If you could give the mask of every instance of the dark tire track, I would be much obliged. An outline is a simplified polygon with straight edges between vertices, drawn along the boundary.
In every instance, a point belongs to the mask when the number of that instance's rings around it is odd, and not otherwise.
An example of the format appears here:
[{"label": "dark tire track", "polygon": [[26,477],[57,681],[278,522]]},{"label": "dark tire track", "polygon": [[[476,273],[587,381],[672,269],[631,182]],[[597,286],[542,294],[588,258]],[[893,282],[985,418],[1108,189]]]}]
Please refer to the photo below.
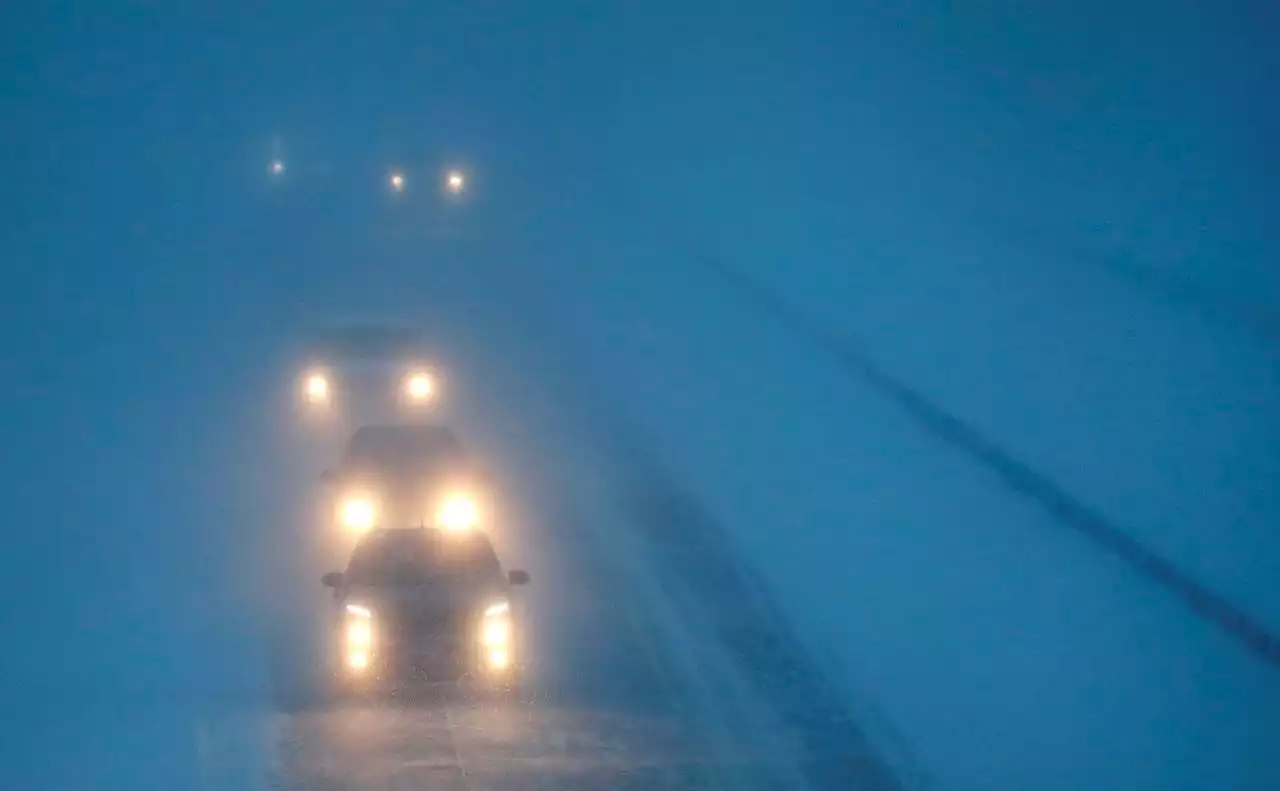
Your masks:
[{"label": "dark tire track", "polygon": [[774,600],[765,581],[736,554],[729,534],[675,478],[664,470],[653,455],[632,439],[626,442],[621,457],[627,459],[626,502],[666,581],[679,587],[683,604],[705,621],[736,660],[759,696],[779,715],[786,728],[799,741],[801,769],[813,791],[847,791],[851,789],[898,791],[903,787],[883,757],[877,754],[838,686],[824,674]]}]

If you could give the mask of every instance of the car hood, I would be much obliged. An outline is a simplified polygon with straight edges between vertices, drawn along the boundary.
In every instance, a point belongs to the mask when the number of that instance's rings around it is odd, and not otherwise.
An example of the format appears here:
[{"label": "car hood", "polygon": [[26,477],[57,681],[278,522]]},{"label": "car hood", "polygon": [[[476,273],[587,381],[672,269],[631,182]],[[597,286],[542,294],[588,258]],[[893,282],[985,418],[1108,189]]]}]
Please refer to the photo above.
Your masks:
[{"label": "car hood", "polygon": [[479,615],[480,609],[491,600],[505,597],[505,592],[497,585],[481,582],[440,581],[417,585],[391,586],[351,586],[346,597],[346,602],[366,606],[373,610],[376,617],[408,618],[415,619],[426,617],[459,617],[474,612]]}]

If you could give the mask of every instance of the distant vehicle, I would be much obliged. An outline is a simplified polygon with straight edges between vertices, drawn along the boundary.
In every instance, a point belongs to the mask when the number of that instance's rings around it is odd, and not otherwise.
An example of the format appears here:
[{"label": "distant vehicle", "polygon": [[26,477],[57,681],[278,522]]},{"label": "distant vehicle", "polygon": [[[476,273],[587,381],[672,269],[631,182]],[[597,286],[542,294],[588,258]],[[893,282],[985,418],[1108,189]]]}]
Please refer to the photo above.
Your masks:
[{"label": "distant vehicle", "polygon": [[464,191],[466,184],[466,179],[464,174],[459,170],[453,169],[446,174],[445,185],[447,191],[455,195],[459,195]]},{"label": "distant vehicle", "polygon": [[529,575],[520,569],[504,573],[489,539],[480,531],[453,532],[434,528],[377,529],[365,535],[354,548],[345,572],[325,573],[321,582],[333,590],[335,605],[335,646],[338,662],[337,679],[342,690],[354,694],[400,689],[415,682],[473,682],[482,690],[510,692],[518,687],[523,663],[519,624],[515,616],[513,588],[529,583]]},{"label": "distant vehicle", "polygon": [[422,333],[411,327],[387,324],[364,324],[329,328],[317,334],[304,351],[307,361],[298,379],[298,399],[307,414],[349,426],[372,422],[419,422],[432,419],[441,399],[441,373],[432,365]]},{"label": "distant vehicle", "polygon": [[432,425],[366,425],[357,430],[348,441],[337,469],[323,473],[333,500],[334,521],[341,530],[354,538],[378,528],[431,527],[454,533],[479,529],[491,510],[485,482],[458,440],[447,427]]}]

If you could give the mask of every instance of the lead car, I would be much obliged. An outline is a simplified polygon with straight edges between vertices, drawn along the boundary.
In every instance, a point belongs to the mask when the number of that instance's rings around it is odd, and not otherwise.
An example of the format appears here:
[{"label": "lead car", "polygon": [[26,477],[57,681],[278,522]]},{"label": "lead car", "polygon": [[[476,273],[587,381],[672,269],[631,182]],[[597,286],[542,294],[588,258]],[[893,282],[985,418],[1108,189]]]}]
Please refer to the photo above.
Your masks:
[{"label": "lead car", "polygon": [[513,569],[504,575],[489,538],[480,530],[452,531],[428,527],[378,529],[364,536],[355,547],[345,572],[325,573],[321,582],[333,590],[335,605],[335,676],[340,692],[358,695],[402,691],[433,683],[451,683],[480,693],[508,695],[518,691],[524,663],[513,598],[514,588],[528,584],[528,572]]}]

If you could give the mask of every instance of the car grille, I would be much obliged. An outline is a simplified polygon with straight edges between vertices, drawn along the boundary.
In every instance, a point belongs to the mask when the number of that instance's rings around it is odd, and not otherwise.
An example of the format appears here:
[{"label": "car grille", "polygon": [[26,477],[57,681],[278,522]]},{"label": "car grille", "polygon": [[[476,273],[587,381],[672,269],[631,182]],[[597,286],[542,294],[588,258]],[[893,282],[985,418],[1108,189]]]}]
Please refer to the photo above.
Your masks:
[{"label": "car grille", "polygon": [[466,614],[453,610],[404,607],[390,612],[384,610],[381,619],[381,630],[391,642],[414,641],[429,637],[440,638],[461,637],[467,625]]}]

